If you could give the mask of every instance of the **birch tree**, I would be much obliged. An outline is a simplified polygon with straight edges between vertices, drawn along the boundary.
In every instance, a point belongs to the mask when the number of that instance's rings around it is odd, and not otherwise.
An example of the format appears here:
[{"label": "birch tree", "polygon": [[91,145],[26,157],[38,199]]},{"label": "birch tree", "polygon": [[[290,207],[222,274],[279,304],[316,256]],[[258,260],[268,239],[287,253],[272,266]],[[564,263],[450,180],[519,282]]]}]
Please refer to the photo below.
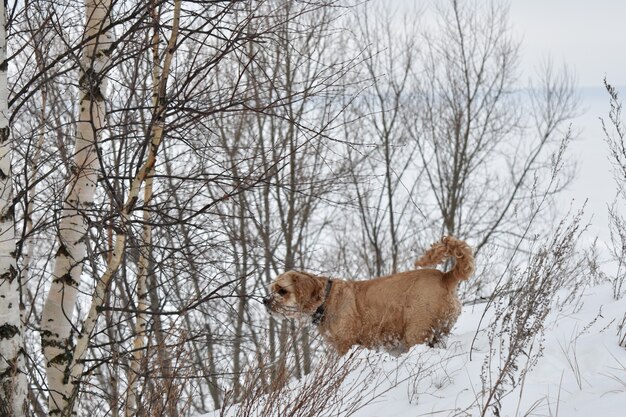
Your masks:
[{"label": "birch tree", "polygon": [[72,393],[76,386],[75,381],[69,377],[74,355],[74,328],[72,324],[77,294],[87,250],[87,236],[90,210],[93,204],[100,164],[97,150],[98,140],[105,123],[105,101],[107,86],[104,70],[107,66],[112,38],[105,29],[110,25],[111,0],[85,0],[86,20],[84,38],[84,46],[80,63],[79,80],[80,97],[79,101],[80,113],[76,128],[74,162],[63,205],[58,234],[59,240],[54,262],[51,284],[42,314],[41,335],[42,346],[46,362],[47,379],[50,391],[49,402],[50,415],[69,415],[72,410]]},{"label": "birch tree", "polygon": [[23,344],[23,328],[20,317],[21,295],[16,263],[15,227],[11,159],[11,146],[8,107],[7,58],[6,1],[0,1],[0,415],[20,417],[27,414],[27,391]]},{"label": "birch tree", "polygon": [[[139,394],[139,380],[146,341],[146,334],[147,318],[145,312],[148,308],[148,277],[151,259],[152,231],[150,211],[147,207],[153,196],[153,176],[154,166],[148,166],[146,173],[143,196],[144,207],[142,211],[143,223],[141,240],[142,244],[139,255],[136,290],[137,298],[137,314],[135,322],[135,335],[133,343],[133,354],[128,375],[128,383],[126,405],[126,416],[131,417],[137,415],[137,398]],[[164,132],[164,104],[166,91],[164,87],[169,73],[173,51],[175,47],[177,32],[173,31],[164,56],[166,63],[162,63],[160,47],[160,14],[155,0],[150,3],[150,14],[153,25],[152,44],[152,106],[153,110],[151,138],[151,148],[158,145],[162,140]],[[175,22],[177,26],[180,12],[180,2],[177,2]]]}]

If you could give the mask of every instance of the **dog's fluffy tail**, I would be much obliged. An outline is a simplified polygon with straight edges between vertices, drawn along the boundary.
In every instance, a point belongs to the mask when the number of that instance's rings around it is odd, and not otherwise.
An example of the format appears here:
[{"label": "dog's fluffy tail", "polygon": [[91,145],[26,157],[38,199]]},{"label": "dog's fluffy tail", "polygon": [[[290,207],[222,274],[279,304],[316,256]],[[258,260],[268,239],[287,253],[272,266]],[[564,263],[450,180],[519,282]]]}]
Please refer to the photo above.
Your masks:
[{"label": "dog's fluffy tail", "polygon": [[450,283],[455,285],[459,280],[466,280],[474,273],[474,259],[472,250],[468,244],[451,236],[444,236],[441,241],[433,244],[430,249],[419,258],[415,263],[415,267],[420,267],[433,266],[441,263],[448,258],[454,258],[454,263],[452,269],[444,274],[444,279]]}]

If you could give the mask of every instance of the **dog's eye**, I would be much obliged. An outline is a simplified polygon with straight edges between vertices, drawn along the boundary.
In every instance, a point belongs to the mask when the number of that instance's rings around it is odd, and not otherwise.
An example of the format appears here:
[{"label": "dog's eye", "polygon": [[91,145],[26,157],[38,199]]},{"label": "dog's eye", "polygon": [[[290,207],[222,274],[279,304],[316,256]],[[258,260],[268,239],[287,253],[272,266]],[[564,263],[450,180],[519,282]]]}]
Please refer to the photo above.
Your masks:
[{"label": "dog's eye", "polygon": [[279,295],[284,296],[287,292],[287,290],[283,288],[280,288],[277,292]]}]

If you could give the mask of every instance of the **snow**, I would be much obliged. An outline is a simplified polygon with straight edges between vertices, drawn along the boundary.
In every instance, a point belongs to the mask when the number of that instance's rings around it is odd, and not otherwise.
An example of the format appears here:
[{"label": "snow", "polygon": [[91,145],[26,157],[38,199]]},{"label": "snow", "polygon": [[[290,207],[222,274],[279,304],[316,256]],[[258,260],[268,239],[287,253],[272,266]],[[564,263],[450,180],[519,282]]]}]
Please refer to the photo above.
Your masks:
[{"label": "snow", "polygon": [[[554,299],[551,310],[546,319],[543,334],[535,338],[532,343],[518,359],[513,386],[508,378],[497,402],[497,410],[492,406],[487,408],[486,416],[550,416],[585,417],[592,416],[617,417],[626,415],[626,348],[618,346],[626,328],[626,297],[615,301],[610,285],[589,288],[565,306],[562,302],[569,294],[564,290]],[[486,304],[465,307],[445,347],[432,349],[425,346],[416,346],[406,354],[396,358],[384,353],[356,350],[352,352],[355,357],[343,365],[352,369],[343,381],[337,397],[341,403],[320,411],[319,416],[391,417],[442,416],[456,415],[473,416],[481,415],[487,396],[482,394],[484,385],[480,375],[495,379],[502,363],[498,345],[507,336],[495,335],[493,345],[489,343],[490,325],[494,318],[494,308],[488,309],[477,333]],[[286,390],[293,396],[303,395],[301,388],[312,380],[319,384],[321,373],[309,377],[309,381],[293,381]],[[541,346],[542,350],[534,366],[530,360]],[[286,415],[276,411],[272,413],[257,412],[252,415]],[[475,335],[477,335],[471,359],[469,353]],[[224,415],[236,416],[236,407]],[[530,367],[524,377],[524,367]],[[206,416],[219,416],[218,412]]]}]

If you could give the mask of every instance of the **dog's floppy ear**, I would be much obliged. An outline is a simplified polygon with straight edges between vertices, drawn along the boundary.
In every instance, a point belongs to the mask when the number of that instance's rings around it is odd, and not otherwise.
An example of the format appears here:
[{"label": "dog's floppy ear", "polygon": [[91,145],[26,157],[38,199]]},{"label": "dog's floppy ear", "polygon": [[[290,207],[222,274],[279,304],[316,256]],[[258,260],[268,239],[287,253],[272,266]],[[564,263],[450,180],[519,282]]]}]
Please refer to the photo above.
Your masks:
[{"label": "dog's floppy ear", "polygon": [[322,300],[322,298],[324,287],[324,283],[318,278],[308,274],[302,273],[297,273],[294,282],[294,286],[296,299],[301,308],[305,312],[314,312],[317,308]]}]

